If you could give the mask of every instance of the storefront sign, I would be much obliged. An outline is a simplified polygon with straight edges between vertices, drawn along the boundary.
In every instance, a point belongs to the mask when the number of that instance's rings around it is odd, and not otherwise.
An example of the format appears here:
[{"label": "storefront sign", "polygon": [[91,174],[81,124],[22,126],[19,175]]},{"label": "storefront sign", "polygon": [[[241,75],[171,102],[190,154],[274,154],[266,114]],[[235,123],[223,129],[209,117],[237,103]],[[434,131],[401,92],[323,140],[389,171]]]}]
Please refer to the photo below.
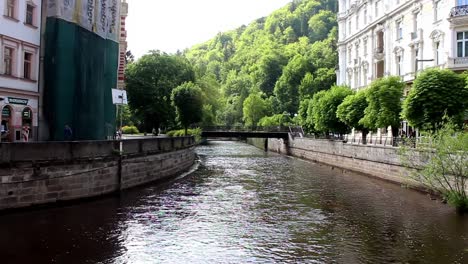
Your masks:
[{"label": "storefront sign", "polygon": [[28,99],[16,98],[12,97],[8,97],[8,102],[12,104],[27,105],[28,105],[28,101],[29,101]]},{"label": "storefront sign", "polygon": [[24,109],[22,113],[23,118],[26,119],[30,119],[31,117],[31,111],[28,109]]},{"label": "storefront sign", "polygon": [[8,107],[4,107],[2,110],[2,116],[5,117],[10,117],[11,113],[10,108]]}]

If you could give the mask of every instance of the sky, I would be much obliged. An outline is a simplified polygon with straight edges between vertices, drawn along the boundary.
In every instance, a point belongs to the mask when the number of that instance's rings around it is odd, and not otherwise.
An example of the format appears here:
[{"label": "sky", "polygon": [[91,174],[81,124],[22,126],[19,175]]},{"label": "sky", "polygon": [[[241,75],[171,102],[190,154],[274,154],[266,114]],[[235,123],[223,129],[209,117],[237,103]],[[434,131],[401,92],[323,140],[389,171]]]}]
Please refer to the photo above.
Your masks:
[{"label": "sky", "polygon": [[127,0],[129,7],[129,11],[126,23],[128,49],[138,58],[145,54],[150,50],[160,50],[169,53],[174,53],[178,50],[183,50],[197,44],[202,43],[214,37],[218,33],[234,29],[248,24],[258,18],[263,17],[291,2],[291,0]]}]

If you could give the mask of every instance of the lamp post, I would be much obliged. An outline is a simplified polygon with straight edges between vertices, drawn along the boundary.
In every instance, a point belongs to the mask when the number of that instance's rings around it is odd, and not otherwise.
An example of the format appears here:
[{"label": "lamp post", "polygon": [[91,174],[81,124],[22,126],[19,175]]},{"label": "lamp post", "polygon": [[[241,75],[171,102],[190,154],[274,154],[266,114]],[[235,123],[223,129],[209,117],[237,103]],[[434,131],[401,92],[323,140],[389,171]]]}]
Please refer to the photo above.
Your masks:
[{"label": "lamp post", "polygon": [[415,62],[415,78],[416,80],[418,69],[418,62],[427,62],[434,61],[434,59],[417,59],[416,57]]}]

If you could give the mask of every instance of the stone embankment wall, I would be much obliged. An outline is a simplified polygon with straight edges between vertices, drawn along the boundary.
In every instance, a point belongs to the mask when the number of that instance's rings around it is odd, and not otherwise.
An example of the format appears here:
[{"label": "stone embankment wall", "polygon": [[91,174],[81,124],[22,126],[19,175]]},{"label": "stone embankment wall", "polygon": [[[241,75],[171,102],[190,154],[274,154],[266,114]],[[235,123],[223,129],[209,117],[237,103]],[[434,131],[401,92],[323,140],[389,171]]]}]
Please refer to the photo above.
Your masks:
[{"label": "stone embankment wall", "polygon": [[[410,179],[408,176],[410,172],[407,168],[403,166],[398,154],[398,148],[386,146],[370,145],[359,145],[323,139],[300,138],[290,139],[287,141],[276,139],[268,139],[268,150],[296,157],[321,163],[354,171],[400,184],[406,184],[418,189],[423,189],[423,187]],[[248,139],[248,143],[263,149],[265,139]]]},{"label": "stone embankment wall", "polygon": [[135,139],[122,141],[123,149],[123,155],[119,154],[119,141],[111,141],[67,142],[21,143],[10,143],[0,144],[0,209],[16,208],[39,204],[51,203],[89,197],[94,197],[107,194],[176,175],[186,170],[193,165],[195,158],[193,137],[182,137],[180,138],[167,138]]}]

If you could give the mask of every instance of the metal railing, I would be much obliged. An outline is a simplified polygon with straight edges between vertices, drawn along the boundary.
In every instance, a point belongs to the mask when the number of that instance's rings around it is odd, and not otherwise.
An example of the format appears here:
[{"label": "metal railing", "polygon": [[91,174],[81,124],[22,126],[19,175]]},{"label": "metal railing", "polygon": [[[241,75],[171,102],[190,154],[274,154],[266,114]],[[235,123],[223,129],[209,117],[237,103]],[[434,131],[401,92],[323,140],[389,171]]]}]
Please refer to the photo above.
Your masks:
[{"label": "metal railing", "polygon": [[288,126],[271,126],[267,127],[255,126],[205,126],[207,127],[202,127],[202,131],[209,132],[290,132],[290,127]]},{"label": "metal railing", "polygon": [[457,6],[452,8],[450,12],[450,17],[451,17],[468,16],[468,5],[460,5],[462,6]]},{"label": "metal railing", "polygon": [[[366,141],[366,145],[372,145],[389,146],[398,147],[403,145],[411,147],[415,147],[417,143],[419,140],[419,138],[396,137],[386,136],[367,136]],[[343,140],[344,142],[352,144],[364,144],[363,139],[362,137],[358,136],[354,136],[346,135]]]}]

